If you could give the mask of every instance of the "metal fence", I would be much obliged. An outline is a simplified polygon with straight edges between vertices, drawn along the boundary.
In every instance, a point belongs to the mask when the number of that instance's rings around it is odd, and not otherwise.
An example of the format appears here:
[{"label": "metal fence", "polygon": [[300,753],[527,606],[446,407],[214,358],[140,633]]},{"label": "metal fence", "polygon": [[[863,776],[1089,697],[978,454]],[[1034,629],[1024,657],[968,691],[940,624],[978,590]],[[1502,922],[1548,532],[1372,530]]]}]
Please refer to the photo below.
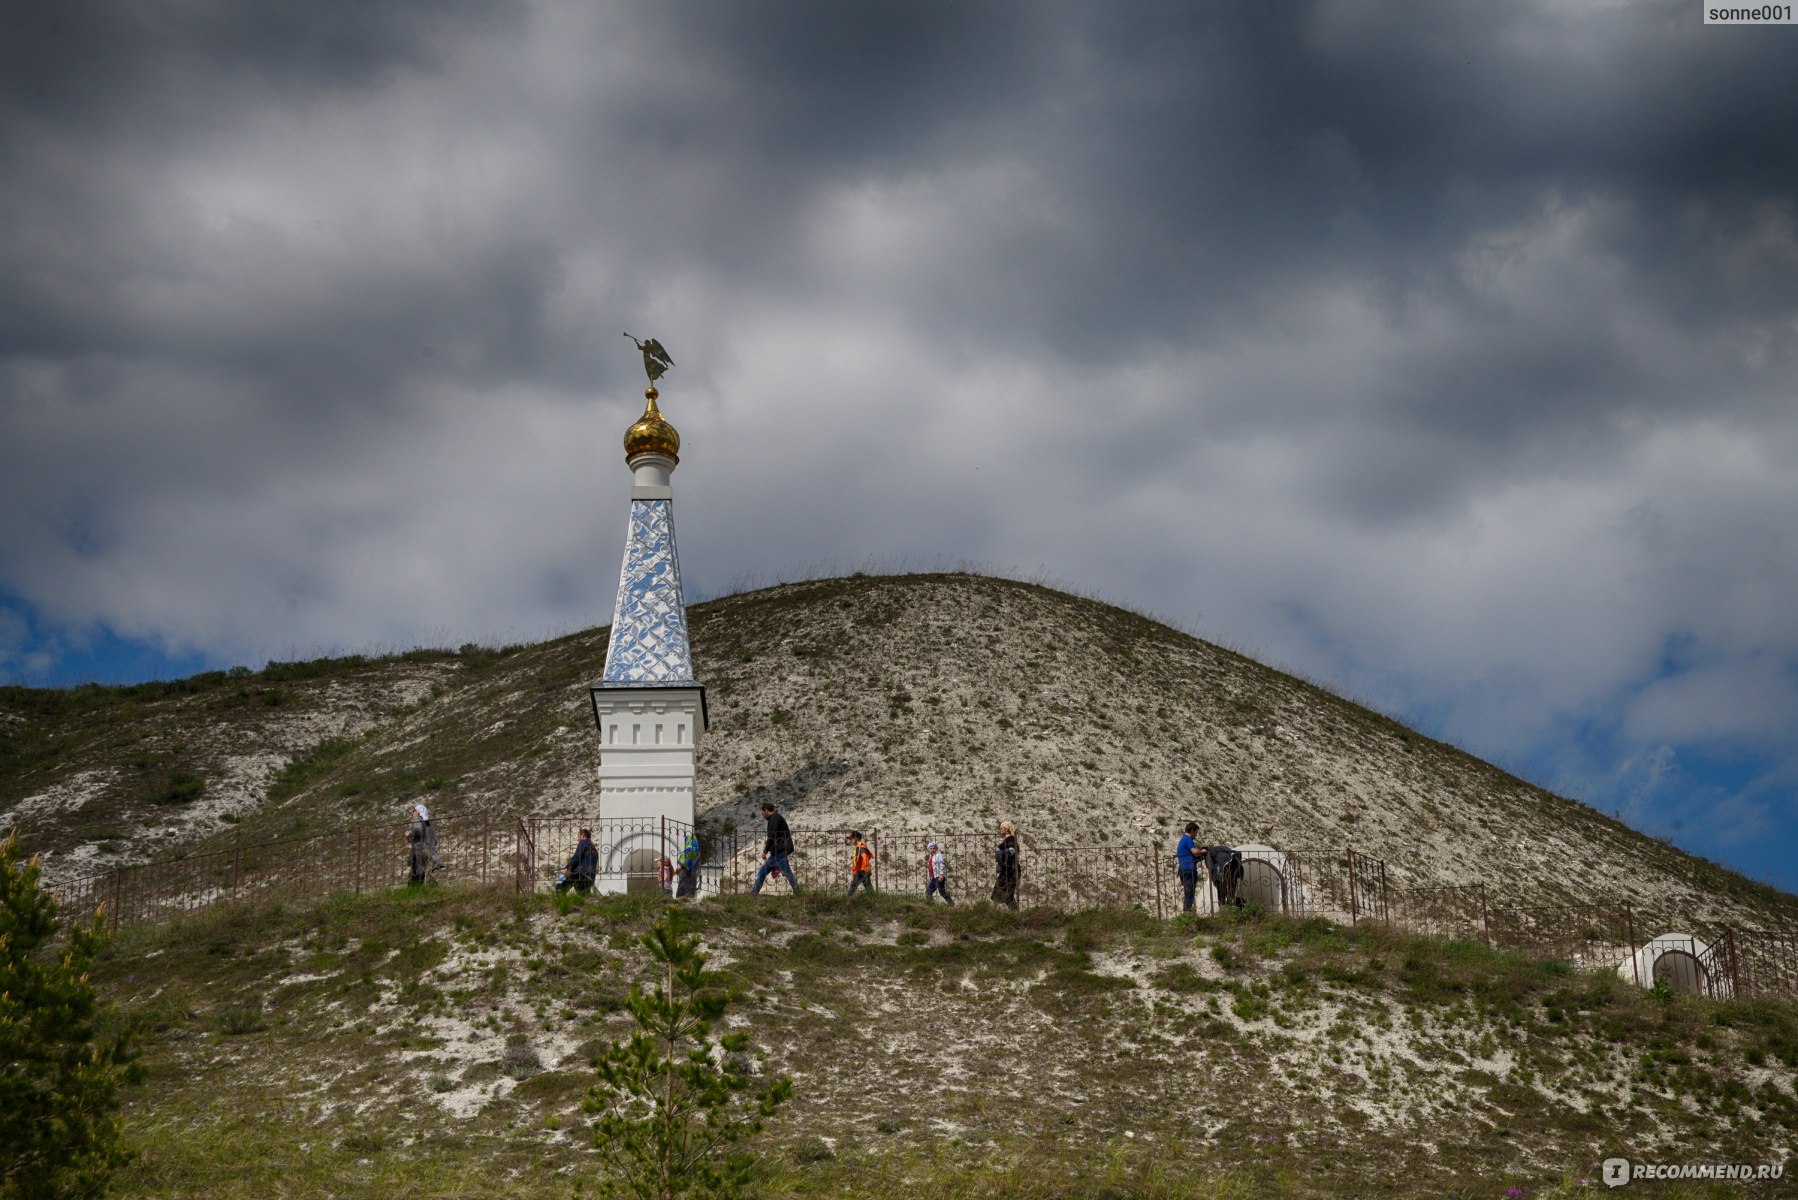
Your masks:
[{"label": "metal fence", "polygon": [[1736,972],[1736,995],[1741,996],[1772,994],[1798,996],[1798,933],[1746,929],[1729,931]]},{"label": "metal fence", "polygon": [[[315,899],[333,892],[374,891],[406,883],[409,873],[408,823],[378,825],[299,839],[243,844],[184,858],[127,866],[72,880],[54,889],[61,910],[83,920],[102,908],[114,925],[167,919],[230,900]],[[437,879],[487,882],[511,871],[508,824],[483,813],[433,820],[441,866],[433,873]]]},{"label": "metal fence", "polygon": [[[1511,904],[1483,884],[1400,889],[1389,882],[1386,863],[1359,850],[1244,850],[1245,894],[1269,911],[1353,923],[1369,921],[1551,958],[1586,971],[1613,970],[1644,988],[1663,982],[1674,990],[1721,998],[1771,994],[1798,996],[1798,934],[1691,922],[1670,911],[1625,903]],[[335,892],[361,893],[399,886],[408,880],[407,823],[378,825],[301,839],[241,845],[175,860],[123,867],[70,881],[55,889],[62,911],[82,919],[103,908],[115,925],[166,919],[229,900],[313,899]],[[663,888],[690,827],[666,820],[630,821],[544,815],[502,818],[476,812],[436,820],[440,879],[511,883],[520,893],[545,890],[568,861],[583,826],[594,831],[602,890],[635,891]],[[1156,840],[1133,847],[1041,844],[1026,835],[1021,840],[1018,905],[1070,911],[1099,906],[1136,906],[1165,918],[1182,910],[1182,885],[1171,850]],[[961,902],[986,899],[993,890],[995,837],[979,833],[863,830],[873,851],[875,889],[921,897],[925,892],[927,846],[935,840],[947,857],[951,893]],[[846,828],[795,830],[791,864],[802,890],[838,891],[848,887],[850,858]],[[761,862],[763,830],[758,827],[701,834],[711,892],[747,893]],[[1216,914],[1216,892],[1201,869],[1194,912]]]},{"label": "metal fence", "polygon": [[517,818],[514,827],[514,887],[519,892],[535,892],[553,887],[559,874],[571,861],[582,829],[590,829],[598,856],[597,890],[633,892],[666,889],[672,880],[673,866],[692,827],[666,818],[630,820],[531,815]]}]

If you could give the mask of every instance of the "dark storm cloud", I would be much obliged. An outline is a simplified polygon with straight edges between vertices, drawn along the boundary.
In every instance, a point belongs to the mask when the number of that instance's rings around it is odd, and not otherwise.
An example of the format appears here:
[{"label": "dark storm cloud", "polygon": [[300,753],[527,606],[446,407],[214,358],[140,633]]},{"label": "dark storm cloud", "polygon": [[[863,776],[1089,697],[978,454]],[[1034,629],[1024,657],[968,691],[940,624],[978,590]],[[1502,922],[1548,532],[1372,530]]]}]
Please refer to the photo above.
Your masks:
[{"label": "dark storm cloud", "polygon": [[[1358,692],[1537,775],[1679,813],[1702,789],[1681,756],[1724,742],[1767,767],[1728,789],[1738,831],[1790,809],[1797,750],[1772,731],[1798,714],[1798,637],[1782,614],[1798,580],[1788,533],[1798,508],[1790,392],[1798,360],[1798,172],[1785,115],[1798,106],[1790,30],[1702,28],[1688,3],[1097,4],[32,4],[0,44],[0,569],[0,645],[0,666],[43,655],[38,629],[97,627],[226,660],[299,647],[541,635],[604,618],[621,522],[616,438],[643,383],[620,330],[664,337],[677,357],[666,399],[688,442],[680,478],[687,576],[701,592],[830,563],[982,561],[1050,576],[1176,617]],[[1751,714],[1718,713],[1731,689],[1757,698]]]}]

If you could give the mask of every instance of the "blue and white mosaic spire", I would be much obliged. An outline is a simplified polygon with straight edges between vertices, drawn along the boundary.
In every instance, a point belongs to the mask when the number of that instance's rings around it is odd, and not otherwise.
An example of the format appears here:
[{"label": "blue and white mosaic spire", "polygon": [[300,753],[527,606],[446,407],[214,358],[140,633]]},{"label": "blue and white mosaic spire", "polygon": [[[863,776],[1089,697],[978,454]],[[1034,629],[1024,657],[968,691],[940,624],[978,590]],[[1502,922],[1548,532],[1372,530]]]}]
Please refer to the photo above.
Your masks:
[{"label": "blue and white mosaic spire", "polygon": [[626,684],[693,684],[694,674],[677,555],[671,498],[632,499],[627,538],[603,676],[604,682]]},{"label": "blue and white mosaic spire", "polygon": [[691,685],[695,682],[679,570],[672,509],[671,473],[678,463],[679,435],[657,409],[656,372],[652,372],[643,414],[625,433],[626,461],[634,477],[629,525],[602,683],[625,685]]}]

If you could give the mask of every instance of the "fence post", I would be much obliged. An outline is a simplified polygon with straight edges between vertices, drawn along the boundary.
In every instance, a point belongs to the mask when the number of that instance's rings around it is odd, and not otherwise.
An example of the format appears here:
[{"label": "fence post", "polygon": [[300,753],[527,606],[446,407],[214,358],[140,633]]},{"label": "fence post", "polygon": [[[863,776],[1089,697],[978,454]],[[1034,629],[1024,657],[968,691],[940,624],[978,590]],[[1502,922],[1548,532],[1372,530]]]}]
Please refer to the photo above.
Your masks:
[{"label": "fence post", "polygon": [[483,814],[482,840],[481,881],[484,886],[488,881],[490,818],[490,813],[484,809]]},{"label": "fence post", "polygon": [[876,828],[871,831],[871,849],[873,856],[872,863],[871,880],[874,891],[879,892],[880,864],[881,856],[880,849],[879,832]]},{"label": "fence post", "polygon": [[1482,881],[1478,886],[1480,895],[1483,941],[1490,948],[1491,940],[1486,888]]},{"label": "fence post", "polygon": [[1730,982],[1730,999],[1740,999],[1740,982],[1736,941],[1733,927],[1725,927],[1724,936],[1727,959],[1727,971]]},{"label": "fence post", "polygon": [[1628,940],[1634,980],[1638,987],[1643,986],[1641,975],[1640,947],[1638,945],[1634,926],[1632,906],[1626,902],[1623,906],[1626,928],[1626,935]]},{"label": "fence post", "polygon": [[1358,908],[1357,885],[1355,866],[1355,852],[1351,850],[1346,855],[1348,872],[1349,894],[1349,904],[1352,927],[1358,924]]},{"label": "fence post", "polygon": [[112,913],[113,927],[115,931],[119,928],[122,915],[121,905],[122,897],[122,868],[115,868],[113,875],[113,898]]},{"label": "fence post", "polygon": [[241,843],[234,844],[232,864],[233,868],[232,875],[232,895],[234,902],[237,897],[239,884]]},{"label": "fence post", "polygon": [[1160,868],[1161,843],[1159,839],[1152,839],[1149,850],[1151,873],[1154,877],[1158,920],[1165,920],[1165,906],[1163,896],[1163,883]]}]

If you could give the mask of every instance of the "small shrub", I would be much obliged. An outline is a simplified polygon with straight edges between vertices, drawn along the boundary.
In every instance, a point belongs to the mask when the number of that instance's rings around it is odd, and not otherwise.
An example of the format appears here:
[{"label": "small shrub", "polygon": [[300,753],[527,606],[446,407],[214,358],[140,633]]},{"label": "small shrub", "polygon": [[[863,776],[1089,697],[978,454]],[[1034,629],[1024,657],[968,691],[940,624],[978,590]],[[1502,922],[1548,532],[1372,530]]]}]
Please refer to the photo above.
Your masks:
[{"label": "small shrub", "polygon": [[809,1135],[799,1139],[792,1144],[788,1152],[793,1161],[802,1165],[828,1161],[836,1159],[836,1152],[823,1138],[815,1135]]},{"label": "small shrub", "polygon": [[219,1029],[224,1034],[236,1036],[245,1035],[261,1031],[267,1028],[267,1021],[263,1013],[258,1009],[246,1007],[224,1009],[215,1019]]},{"label": "small shrub", "polygon": [[504,1074],[516,1080],[524,1080],[541,1072],[543,1065],[538,1052],[526,1042],[520,1041],[507,1046],[500,1059],[500,1067]]},{"label": "small shrub", "polygon": [[1185,994],[1215,990],[1216,986],[1206,979],[1191,965],[1184,963],[1175,963],[1164,969],[1155,976],[1154,982],[1158,987],[1171,992]]},{"label": "small shrub", "polygon": [[1246,993],[1238,995],[1232,1006],[1232,1010],[1238,1018],[1244,1021],[1252,1021],[1264,1018],[1269,1014],[1269,1003],[1264,997]]}]

